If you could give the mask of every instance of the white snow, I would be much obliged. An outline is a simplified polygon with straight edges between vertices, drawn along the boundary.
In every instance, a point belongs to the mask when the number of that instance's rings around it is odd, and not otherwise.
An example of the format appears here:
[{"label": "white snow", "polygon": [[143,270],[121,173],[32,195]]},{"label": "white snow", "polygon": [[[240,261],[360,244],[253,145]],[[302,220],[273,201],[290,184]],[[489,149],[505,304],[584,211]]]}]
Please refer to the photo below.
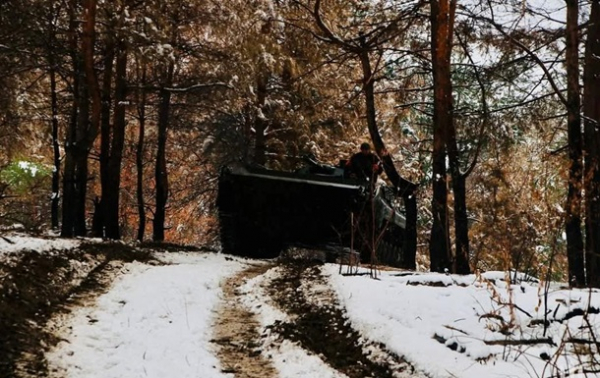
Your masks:
[{"label": "white snow", "polygon": [[19,160],[18,165],[23,171],[29,171],[32,177],[35,177],[37,173],[38,169],[38,167],[34,164],[30,162],[26,161],[20,161]]},{"label": "white snow", "polygon": [[[522,281],[508,285],[504,272],[492,272],[479,276],[457,276],[431,273],[403,276],[397,276],[398,272],[381,272],[377,280],[364,276],[340,276],[336,266],[328,265],[327,270],[330,283],[334,287],[354,326],[368,339],[381,342],[432,377],[538,377],[564,376],[565,372],[574,373],[582,365],[572,351],[572,346],[561,341],[563,335],[579,337],[583,321],[579,317],[560,323],[552,321],[544,337],[542,325],[532,326],[531,320],[544,320],[544,296],[539,283]],[[553,284],[548,295],[548,320],[563,319],[566,314],[576,308],[586,309],[588,304],[596,308],[600,306],[600,291],[562,289]],[[541,344],[516,347],[487,344],[500,340],[542,339],[547,337],[552,338],[556,345]],[[600,316],[592,314],[589,319],[595,335],[600,335]],[[556,370],[539,357],[544,351],[551,357]],[[512,335],[506,335],[499,332],[504,326]],[[454,345],[463,352],[453,351],[447,346]],[[436,335],[447,341],[442,343],[433,339]],[[508,305],[516,304],[520,310]]]},{"label": "white snow", "polygon": [[107,294],[101,296],[93,307],[79,309],[65,328],[64,340],[46,356],[52,369],[57,369],[69,377],[182,377],[227,377],[220,370],[218,361],[209,342],[212,336],[211,326],[215,308],[220,296],[219,281],[241,269],[243,265],[238,262],[224,260],[224,256],[211,254],[196,255],[182,254],[164,255],[163,259],[174,265],[154,266],[137,263],[127,264],[128,273],[118,280]]},{"label": "white snow", "polygon": [[15,253],[25,251],[38,251],[40,252],[54,249],[59,250],[71,249],[75,248],[80,244],[80,240],[76,239],[62,239],[52,238],[50,239],[38,238],[25,235],[13,234],[6,235],[2,235],[0,239],[0,263],[4,261],[3,257],[10,253]]},{"label": "white snow", "polygon": [[[562,340],[587,338],[589,329],[600,336],[600,314],[589,314],[585,322],[580,315],[565,319],[575,309],[600,308],[600,290],[570,290],[556,283],[549,285],[522,274],[498,272],[461,276],[444,274],[391,271],[379,271],[376,280],[364,275],[347,276],[339,275],[339,265],[327,264],[323,268],[325,282],[310,287],[303,281],[301,292],[310,294],[315,304],[332,304],[318,297],[330,290],[335,292],[339,304],[345,308],[350,322],[361,334],[363,339],[382,344],[389,350],[402,356],[420,372],[432,378],[528,377],[596,377],[597,373],[580,373],[590,355],[579,360],[574,353],[575,345]],[[85,307],[79,307],[63,319],[57,335],[62,341],[46,354],[52,376],[76,378],[100,377],[233,377],[222,371],[211,340],[216,313],[222,298],[220,282],[247,267],[247,262],[216,253],[156,253],[164,265],[137,263],[126,264],[123,271],[107,292]],[[263,334],[261,350],[283,378],[312,377],[344,378],[318,356],[289,341],[280,342],[268,327],[277,321],[289,321],[290,317],[269,300],[267,284],[282,273],[282,269],[274,268],[242,285],[242,303],[257,316]],[[0,244],[5,250],[9,247],[15,253],[24,248],[47,251],[60,246],[73,247],[79,242],[34,238],[12,235],[12,244]],[[518,346],[494,345],[500,341],[548,339],[553,342]],[[551,323],[544,332],[544,314]],[[544,353],[550,357],[550,364],[541,358]]]}]

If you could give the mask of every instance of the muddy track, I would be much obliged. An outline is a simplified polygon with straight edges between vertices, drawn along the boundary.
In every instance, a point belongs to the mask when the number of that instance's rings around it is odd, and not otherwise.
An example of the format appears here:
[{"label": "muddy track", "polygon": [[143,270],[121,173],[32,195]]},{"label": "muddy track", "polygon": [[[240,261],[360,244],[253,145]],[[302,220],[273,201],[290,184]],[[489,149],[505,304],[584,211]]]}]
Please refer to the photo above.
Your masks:
[{"label": "muddy track", "polygon": [[[284,274],[269,285],[273,289],[268,292],[279,308],[291,314],[294,321],[277,323],[272,326],[272,330],[285,338],[298,343],[304,348],[322,357],[323,361],[350,378],[358,378],[373,377],[382,378],[422,376],[409,364],[400,357],[388,351],[380,344],[364,342],[359,333],[351,327],[350,322],[338,305],[332,292],[327,287],[318,265],[294,262],[283,266]],[[310,297],[313,288],[318,286],[319,297],[318,301]]]},{"label": "muddy track", "polygon": [[240,300],[240,295],[239,287],[248,280],[264,273],[272,266],[269,265],[251,265],[250,267],[234,276],[229,278],[222,284],[224,299],[215,326],[213,343],[217,344],[217,355],[220,361],[223,373],[233,373],[236,378],[272,378],[277,377],[277,373],[270,361],[261,354],[261,341],[259,331],[259,325],[252,313],[244,307]]},{"label": "muddy track", "polygon": [[[0,377],[24,378],[49,376],[44,354],[45,350],[58,341],[47,322],[52,318],[68,312],[72,306],[78,306],[86,297],[100,295],[107,287],[124,262],[136,260],[149,261],[149,255],[145,252],[137,251],[120,244],[92,245],[84,244],[77,249],[52,253],[38,253],[34,251],[22,254],[22,258],[14,265],[0,269],[0,357]],[[77,271],[85,271],[87,276],[77,277]]]}]

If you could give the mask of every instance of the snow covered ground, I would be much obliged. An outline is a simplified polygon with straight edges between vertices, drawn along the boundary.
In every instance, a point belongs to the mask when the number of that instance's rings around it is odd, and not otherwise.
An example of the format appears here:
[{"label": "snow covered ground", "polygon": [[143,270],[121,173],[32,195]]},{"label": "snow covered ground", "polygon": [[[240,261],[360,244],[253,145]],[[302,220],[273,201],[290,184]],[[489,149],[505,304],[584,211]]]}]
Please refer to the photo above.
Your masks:
[{"label": "snow covered ground", "polygon": [[101,296],[94,307],[78,309],[64,328],[64,340],[47,356],[52,370],[57,370],[57,376],[74,377],[131,377],[223,377],[209,341],[212,337],[211,325],[220,294],[219,284],[222,279],[242,269],[244,264],[226,260],[223,256],[212,254],[180,254],[157,255],[160,259],[172,264],[164,266],[152,266],[140,263],[126,264],[128,272],[120,277],[107,294]]},{"label": "snow covered ground", "polygon": [[[600,291],[560,289],[560,285],[552,285],[548,294],[547,307],[544,306],[544,293],[539,283],[523,281],[522,274],[513,284],[507,284],[507,278],[503,272],[489,272],[479,276],[455,276],[431,273],[399,276],[397,272],[380,272],[377,280],[362,276],[345,277],[338,274],[338,267],[330,265],[326,267],[329,279],[354,326],[367,338],[381,342],[432,377],[459,377],[464,378],[495,377],[527,377],[600,376],[600,372],[583,374],[583,369],[593,370],[586,357],[580,357],[573,353],[576,345],[564,341],[568,339],[590,339],[589,327],[593,328],[593,335],[600,336],[600,315],[591,313],[587,319],[572,315],[591,306],[597,311],[600,307]],[[548,313],[549,327],[544,331],[544,313]],[[520,345],[511,345],[513,341],[525,341]],[[598,353],[594,369],[598,369]]]},{"label": "snow covered ground", "polygon": [[46,239],[42,238],[36,238],[20,234],[11,234],[4,237],[0,238],[0,264],[13,253],[19,253],[25,251],[36,251],[40,252],[54,250],[62,250],[75,248],[80,244],[80,240],[74,239],[66,239],[50,238]]},{"label": "snow covered ground", "polygon": [[[309,354],[299,346],[287,340],[282,343],[278,343],[273,334],[265,340],[265,352],[273,356],[272,360],[275,367],[279,373],[279,378],[313,377],[326,378],[342,378],[346,376],[338,372],[326,364],[317,356]],[[243,290],[245,297],[243,301],[252,311],[258,315],[259,321],[264,330],[268,327],[278,321],[286,321],[290,320],[288,315],[280,310],[271,303],[265,300],[268,296],[266,288],[272,280],[278,278],[282,272],[277,268],[273,268],[265,274],[251,280],[244,285]]]},{"label": "snow covered ground", "polygon": [[[339,304],[345,308],[350,322],[364,339],[382,343],[390,351],[402,356],[419,371],[432,378],[461,377],[600,377],[600,372],[583,372],[599,368],[597,346],[580,342],[590,339],[589,331],[600,337],[600,315],[592,313],[583,318],[578,311],[591,308],[593,313],[600,309],[600,292],[596,290],[570,290],[553,283],[545,301],[543,285],[520,276],[509,285],[502,272],[489,272],[479,276],[460,276],[392,271],[380,271],[376,280],[367,276],[343,276],[338,273],[339,265],[327,264],[321,268],[328,288],[317,286],[307,290],[317,293],[332,289]],[[46,355],[52,376],[77,378],[98,377],[234,377],[221,367],[212,338],[215,319],[223,295],[220,285],[225,279],[245,269],[249,261],[216,254],[182,253],[156,253],[157,259],[166,264],[128,263],[107,293],[100,296],[88,306],[76,309],[63,323],[59,335],[63,340]],[[269,356],[280,377],[345,377],[316,355],[289,341],[278,342],[266,336],[262,341],[262,353]],[[276,267],[242,285],[244,293],[242,303],[256,315],[263,332],[276,321],[289,320],[289,316],[270,301],[264,287],[283,272]],[[51,250],[52,241],[11,238],[11,254],[17,253],[18,245],[36,245],[41,250]],[[578,357],[573,351],[595,350],[596,365],[589,363],[590,354]]]}]

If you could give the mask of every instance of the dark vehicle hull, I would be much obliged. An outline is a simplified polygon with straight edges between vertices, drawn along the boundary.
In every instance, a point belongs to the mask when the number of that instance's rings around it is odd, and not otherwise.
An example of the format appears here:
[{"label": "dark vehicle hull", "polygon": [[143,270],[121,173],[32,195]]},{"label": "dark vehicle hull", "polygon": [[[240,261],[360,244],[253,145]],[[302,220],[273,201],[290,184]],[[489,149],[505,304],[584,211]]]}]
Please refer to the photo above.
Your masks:
[{"label": "dark vehicle hull", "polygon": [[[357,234],[356,229],[352,227],[351,214],[357,215],[364,211],[368,196],[365,186],[355,180],[347,179],[340,175],[277,171],[240,165],[226,167],[222,170],[217,201],[219,212],[223,253],[259,258],[272,258],[278,256],[281,251],[290,246],[299,246],[314,249],[330,249],[350,246],[352,233]],[[398,221],[398,214],[392,214],[383,206],[376,206],[376,234],[382,236],[377,251],[379,261],[391,265],[399,265],[403,233],[402,223]]]}]

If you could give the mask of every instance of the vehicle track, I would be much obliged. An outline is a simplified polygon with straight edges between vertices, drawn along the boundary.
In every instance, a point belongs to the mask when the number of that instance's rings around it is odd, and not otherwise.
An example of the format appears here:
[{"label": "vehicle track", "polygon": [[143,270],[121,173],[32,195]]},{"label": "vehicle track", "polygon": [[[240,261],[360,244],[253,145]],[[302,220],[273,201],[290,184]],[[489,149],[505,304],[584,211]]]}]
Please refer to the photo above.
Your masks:
[{"label": "vehicle track", "polygon": [[[375,377],[380,378],[425,377],[401,357],[387,350],[384,345],[365,341],[357,331],[353,329],[348,319],[338,304],[333,293],[322,276],[320,266],[315,263],[295,262],[283,265],[284,273],[268,285],[271,289],[269,294],[279,308],[290,314],[293,321],[276,323],[271,327],[272,331],[280,335],[282,339],[288,339],[298,343],[304,348],[319,356],[333,368],[351,378]],[[319,298],[308,298],[317,291]]]},{"label": "vehicle track", "polygon": [[221,363],[222,371],[226,373],[233,373],[236,378],[277,378],[277,373],[271,362],[261,354],[261,343],[259,331],[259,325],[254,314],[244,307],[240,299],[241,294],[239,289],[246,281],[264,273],[272,266],[263,264],[261,265],[253,265],[234,276],[227,279],[222,285],[224,297],[215,326],[213,343],[217,344],[217,355]]},{"label": "vehicle track", "polygon": [[76,307],[96,297],[106,290],[116,275],[120,274],[120,268],[126,261],[151,261],[148,251],[136,250],[121,244],[89,244],[83,243],[77,249],[42,253],[34,251],[18,254],[14,264],[0,268],[0,357],[0,377],[31,378],[46,377],[50,375],[44,353],[59,340],[54,333],[59,325],[56,321]]}]

